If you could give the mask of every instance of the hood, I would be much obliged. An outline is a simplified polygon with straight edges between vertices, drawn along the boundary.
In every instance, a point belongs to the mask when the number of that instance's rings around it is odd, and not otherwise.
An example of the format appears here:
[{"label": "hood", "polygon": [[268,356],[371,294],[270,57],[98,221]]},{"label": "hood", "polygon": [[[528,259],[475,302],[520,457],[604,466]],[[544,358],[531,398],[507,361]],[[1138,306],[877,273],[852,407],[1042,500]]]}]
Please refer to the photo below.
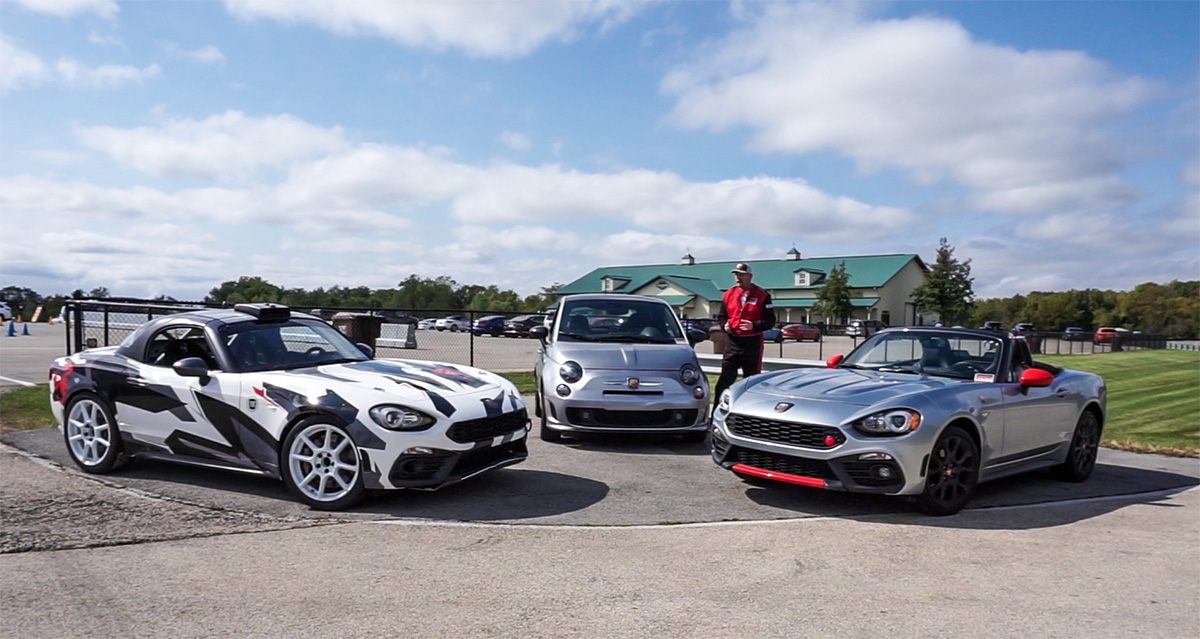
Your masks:
[{"label": "hood", "polygon": [[415,360],[376,359],[364,361],[324,365],[307,368],[258,373],[265,380],[286,387],[306,386],[323,387],[335,383],[339,385],[353,384],[365,391],[375,390],[395,396],[419,399],[431,392],[441,396],[484,394],[496,394],[510,387],[511,383],[495,374],[471,367]]},{"label": "hood", "polygon": [[578,362],[585,370],[657,370],[670,371],[677,370],[688,362],[698,365],[693,349],[687,344],[641,344],[619,343],[574,343],[556,342],[551,349],[551,358],[559,363],[571,360]]},{"label": "hood", "polygon": [[750,379],[747,383],[746,394],[761,394],[780,399],[796,399],[833,402],[858,406],[868,406],[899,397],[957,385],[967,381],[938,377],[920,376],[909,374],[818,368],[802,368],[783,371]]}]

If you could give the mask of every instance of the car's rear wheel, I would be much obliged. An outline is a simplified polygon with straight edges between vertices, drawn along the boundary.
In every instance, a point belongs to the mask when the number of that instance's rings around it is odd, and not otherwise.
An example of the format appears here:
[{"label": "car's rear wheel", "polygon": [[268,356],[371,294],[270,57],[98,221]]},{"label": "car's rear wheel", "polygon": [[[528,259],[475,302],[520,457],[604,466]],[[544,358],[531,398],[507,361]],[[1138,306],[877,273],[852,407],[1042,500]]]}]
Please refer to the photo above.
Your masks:
[{"label": "car's rear wheel", "polygon": [[1060,465],[1053,468],[1052,473],[1055,478],[1065,481],[1076,482],[1081,482],[1089,478],[1094,468],[1097,457],[1101,433],[1099,421],[1094,413],[1088,410],[1081,415],[1077,423],[1066,460]]},{"label": "car's rear wheel", "polygon": [[960,427],[950,426],[941,434],[931,450],[926,476],[926,487],[916,500],[920,509],[927,514],[937,516],[951,515],[960,511],[973,495],[978,481],[980,458],[978,448],[973,439]]},{"label": "car's rear wheel", "polygon": [[98,474],[107,473],[117,468],[122,449],[119,431],[113,412],[105,400],[91,393],[81,393],[71,400],[65,411],[63,434],[65,443],[73,462],[85,472]]},{"label": "car's rear wheel", "polygon": [[288,487],[302,502],[317,510],[336,510],[348,507],[358,502],[364,494],[364,485],[357,448],[346,430],[341,427],[317,418],[309,418],[293,428],[284,442],[283,478]]}]

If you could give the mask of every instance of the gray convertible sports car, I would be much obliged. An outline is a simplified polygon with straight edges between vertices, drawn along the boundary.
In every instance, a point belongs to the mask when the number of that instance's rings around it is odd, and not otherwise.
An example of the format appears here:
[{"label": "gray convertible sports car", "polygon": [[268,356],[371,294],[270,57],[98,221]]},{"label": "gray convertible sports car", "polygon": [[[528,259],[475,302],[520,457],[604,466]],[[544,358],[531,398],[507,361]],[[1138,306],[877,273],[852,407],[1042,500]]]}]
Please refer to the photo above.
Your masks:
[{"label": "gray convertible sports car", "polygon": [[720,397],[713,416],[712,453],[715,462],[748,480],[764,479],[835,490],[914,496],[924,513],[946,516],[962,510],[980,482],[1048,466],[1059,479],[1078,482],[1087,479],[1093,470],[1106,414],[1106,385],[1100,376],[1035,362],[1023,337],[981,330],[910,327],[880,331],[846,356],[831,357],[826,368],[795,369],[754,376],[734,385]]}]

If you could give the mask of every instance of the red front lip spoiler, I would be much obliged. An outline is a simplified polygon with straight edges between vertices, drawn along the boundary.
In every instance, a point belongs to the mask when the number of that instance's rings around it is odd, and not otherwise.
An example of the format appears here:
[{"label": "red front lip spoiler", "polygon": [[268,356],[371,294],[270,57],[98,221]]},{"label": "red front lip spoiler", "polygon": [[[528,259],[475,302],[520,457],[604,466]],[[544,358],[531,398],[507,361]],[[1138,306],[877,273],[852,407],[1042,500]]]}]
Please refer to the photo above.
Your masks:
[{"label": "red front lip spoiler", "polygon": [[826,481],[821,479],[800,476],[784,473],[779,473],[765,470],[740,464],[736,464],[731,467],[732,471],[742,474],[778,481],[812,487],[823,488],[827,487]]}]

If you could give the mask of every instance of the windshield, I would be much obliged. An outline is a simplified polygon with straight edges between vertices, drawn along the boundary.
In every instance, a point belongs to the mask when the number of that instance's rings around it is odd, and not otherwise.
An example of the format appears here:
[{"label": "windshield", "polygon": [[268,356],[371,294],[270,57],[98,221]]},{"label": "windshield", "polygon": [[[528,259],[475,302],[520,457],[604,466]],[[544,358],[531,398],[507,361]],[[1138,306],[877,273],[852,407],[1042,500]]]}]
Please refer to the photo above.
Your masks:
[{"label": "windshield", "polygon": [[218,331],[231,359],[239,372],[249,372],[295,368],[342,362],[368,360],[367,356],[333,327],[325,323],[309,320],[294,319],[284,322],[261,323],[255,322],[243,322],[222,326]]},{"label": "windshield", "polygon": [[975,380],[977,375],[995,375],[999,369],[1001,342],[998,338],[950,333],[911,332],[877,334],[839,363],[839,368],[850,368],[930,375]]},{"label": "windshield", "polygon": [[578,341],[654,343],[677,343],[685,339],[677,318],[669,305],[657,302],[632,299],[604,300],[567,300],[564,305],[557,338]]}]

